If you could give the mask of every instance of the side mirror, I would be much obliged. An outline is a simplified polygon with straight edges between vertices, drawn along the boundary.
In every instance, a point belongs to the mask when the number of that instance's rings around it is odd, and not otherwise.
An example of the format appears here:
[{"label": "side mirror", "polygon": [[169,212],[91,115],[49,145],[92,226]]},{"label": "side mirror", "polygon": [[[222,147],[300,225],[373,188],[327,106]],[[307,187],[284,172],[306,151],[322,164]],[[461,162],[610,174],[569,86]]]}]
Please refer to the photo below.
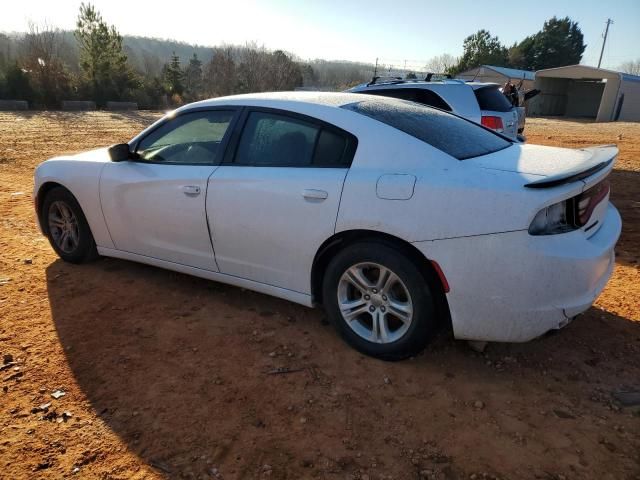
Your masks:
[{"label": "side mirror", "polygon": [[130,151],[128,144],[124,143],[118,144],[109,147],[108,151],[111,161],[118,162],[135,159],[134,153]]}]

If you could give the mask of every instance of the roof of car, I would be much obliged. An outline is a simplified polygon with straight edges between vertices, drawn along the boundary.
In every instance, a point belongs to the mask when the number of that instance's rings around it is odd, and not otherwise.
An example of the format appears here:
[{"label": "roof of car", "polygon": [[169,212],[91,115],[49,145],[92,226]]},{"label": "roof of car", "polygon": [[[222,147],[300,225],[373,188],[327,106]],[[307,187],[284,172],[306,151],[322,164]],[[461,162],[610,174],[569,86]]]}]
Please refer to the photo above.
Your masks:
[{"label": "roof of car", "polygon": [[296,102],[337,107],[364,100],[361,94],[339,92],[297,91],[288,91],[284,92],[274,92],[243,94],[213,98],[184,106],[189,108],[198,107],[214,106],[222,104],[251,105],[256,102],[261,103],[265,101],[290,102]]}]

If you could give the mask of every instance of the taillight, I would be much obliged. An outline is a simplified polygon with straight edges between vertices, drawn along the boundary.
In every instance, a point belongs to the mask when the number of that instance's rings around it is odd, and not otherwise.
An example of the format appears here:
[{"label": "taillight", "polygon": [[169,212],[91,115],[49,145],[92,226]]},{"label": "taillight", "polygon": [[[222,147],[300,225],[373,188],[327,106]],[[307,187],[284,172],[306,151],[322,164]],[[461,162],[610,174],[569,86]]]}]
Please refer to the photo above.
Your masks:
[{"label": "taillight", "polygon": [[576,223],[581,227],[587,224],[595,208],[607,195],[610,189],[610,184],[608,180],[604,180],[581,194],[575,198],[576,210]]},{"label": "taillight", "polygon": [[577,229],[571,220],[572,215],[571,200],[567,200],[554,204],[539,211],[534,218],[528,230],[530,235],[551,235],[569,232]]},{"label": "taillight", "polygon": [[583,227],[588,223],[595,208],[609,194],[610,184],[608,180],[604,180],[582,193],[574,197],[547,207],[539,211],[534,218],[529,228],[530,235],[549,235],[563,233],[579,229]]},{"label": "taillight", "polygon": [[504,130],[502,118],[497,116],[481,116],[481,124],[486,127],[496,131],[501,134]]}]

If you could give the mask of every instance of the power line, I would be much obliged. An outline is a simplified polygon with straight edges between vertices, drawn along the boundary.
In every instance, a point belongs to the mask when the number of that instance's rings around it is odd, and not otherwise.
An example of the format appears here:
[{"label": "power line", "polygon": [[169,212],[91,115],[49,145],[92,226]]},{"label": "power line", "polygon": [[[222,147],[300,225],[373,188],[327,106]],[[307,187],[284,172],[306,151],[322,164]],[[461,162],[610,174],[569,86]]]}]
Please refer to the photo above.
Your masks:
[{"label": "power line", "polygon": [[609,18],[608,17],[606,24],[606,28],[604,33],[604,37],[601,51],[598,63],[598,68],[600,68],[606,42],[610,24],[614,23],[612,22],[614,21]]}]

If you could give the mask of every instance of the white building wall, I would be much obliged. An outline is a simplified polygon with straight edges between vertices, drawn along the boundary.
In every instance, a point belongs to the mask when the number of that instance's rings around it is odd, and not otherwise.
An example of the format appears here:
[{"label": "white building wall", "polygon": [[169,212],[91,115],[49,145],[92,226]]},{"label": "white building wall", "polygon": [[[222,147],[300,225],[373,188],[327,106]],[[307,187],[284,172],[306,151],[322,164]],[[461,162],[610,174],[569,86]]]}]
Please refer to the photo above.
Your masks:
[{"label": "white building wall", "polygon": [[[620,114],[617,120],[622,121],[640,121],[640,80],[632,79],[627,79],[623,78],[620,90],[620,95],[624,95],[624,99],[622,101],[622,106],[620,110]],[[616,103],[616,111],[618,107]],[[618,103],[620,100],[619,96]]]}]

